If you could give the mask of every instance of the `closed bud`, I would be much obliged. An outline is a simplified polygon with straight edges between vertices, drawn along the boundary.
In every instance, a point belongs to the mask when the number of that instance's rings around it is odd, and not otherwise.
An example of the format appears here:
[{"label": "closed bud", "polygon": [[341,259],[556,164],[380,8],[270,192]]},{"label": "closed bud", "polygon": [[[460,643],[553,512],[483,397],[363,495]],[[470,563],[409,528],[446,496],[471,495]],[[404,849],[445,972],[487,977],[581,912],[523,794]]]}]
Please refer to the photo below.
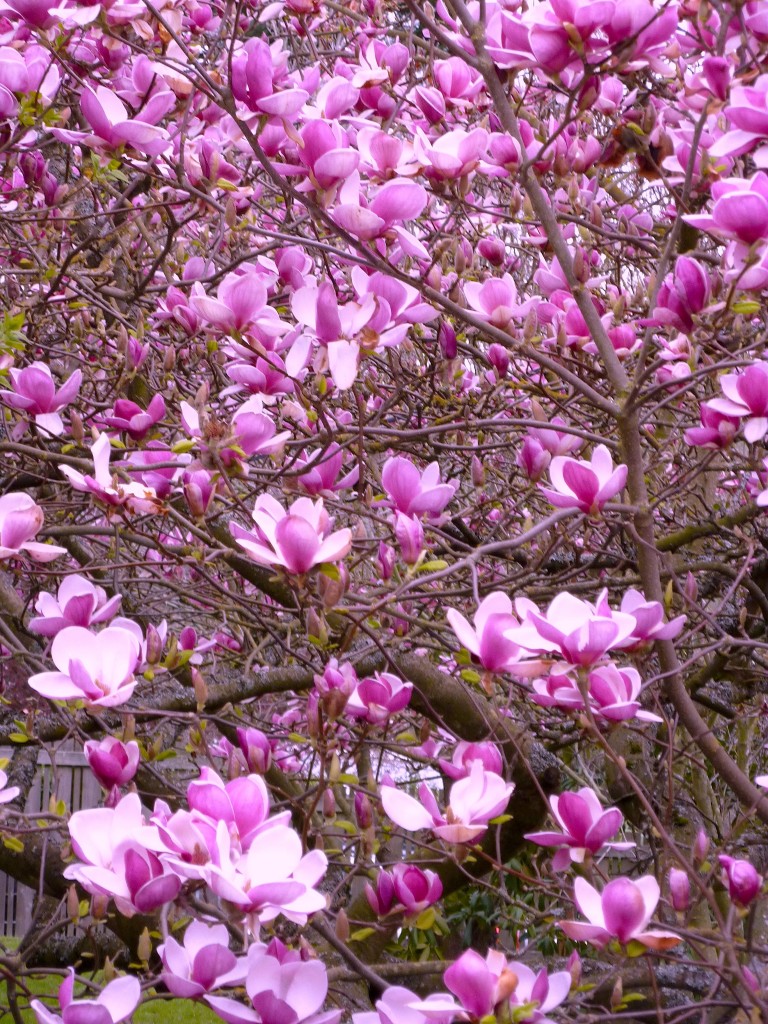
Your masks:
[{"label": "closed bud", "polygon": [[373,823],[373,810],[369,799],[367,795],[361,791],[356,791],[354,798],[354,806],[357,823],[360,829],[364,830],[372,827]]},{"label": "closed bud", "polygon": [[163,362],[163,368],[166,373],[170,373],[174,369],[176,362],[176,351],[173,345],[168,345],[165,352]]},{"label": "closed bud", "polygon": [[690,903],[690,882],[687,873],[681,869],[671,868],[669,874],[669,887],[671,903],[675,911],[682,913],[688,910]]},{"label": "closed bud", "polygon": [[490,363],[495,370],[499,379],[503,378],[506,374],[509,368],[510,359],[508,350],[499,343],[492,343],[489,347],[487,355]]},{"label": "closed bud", "polygon": [[152,951],[152,944],[148,928],[146,926],[140,936],[137,945],[137,952],[138,958],[141,962],[145,963],[149,961]]},{"label": "closed bud", "polygon": [[118,976],[117,972],[111,958],[107,957],[105,960],[102,971],[103,979],[104,982],[108,983],[116,979]]},{"label": "closed bud", "polygon": [[193,689],[199,712],[204,708],[208,695],[207,686],[201,672],[195,667],[191,667],[191,674]]},{"label": "closed bud", "polygon": [[581,984],[582,976],[582,962],[578,952],[574,951],[567,960],[566,966],[571,976],[571,982],[572,988],[576,988]]},{"label": "closed bud", "polygon": [[335,784],[338,780],[341,773],[341,767],[339,758],[337,753],[335,751],[332,755],[328,773],[328,778],[330,783]]},{"label": "closed bud", "polygon": [[79,911],[80,901],[74,884],[69,887],[67,893],[66,904],[67,914],[69,918],[73,923],[77,923],[80,915]]},{"label": "closed bud", "polygon": [[704,830],[700,828],[694,841],[692,849],[692,855],[694,866],[700,867],[706,859],[710,844],[710,840]]},{"label": "closed bud", "polygon": [[621,977],[618,977],[613,987],[610,999],[610,1008],[613,1012],[620,1006],[623,1000],[623,985]]},{"label": "closed bud", "polygon": [[75,443],[82,445],[85,435],[82,418],[76,411],[71,411],[69,414],[70,426],[70,433]]},{"label": "closed bud", "polygon": [[146,632],[146,660],[148,664],[155,665],[159,663],[162,657],[164,644],[162,638],[154,625],[148,624]]},{"label": "closed bud", "polygon": [[325,789],[323,793],[322,807],[324,816],[331,819],[335,817],[336,813],[336,802],[334,794],[331,789]]},{"label": "closed bud", "polygon": [[478,457],[473,455],[471,462],[471,477],[473,486],[478,487],[483,487],[485,483],[485,471],[482,463]]},{"label": "closed bud", "polygon": [[102,920],[106,917],[109,901],[109,897],[101,893],[92,894],[91,901],[90,916],[96,921]]},{"label": "closed bud", "polygon": [[438,331],[438,339],[444,358],[451,360],[457,357],[457,342],[455,330],[450,323],[446,321],[442,321]]},{"label": "closed bud", "polygon": [[683,593],[687,600],[693,603],[697,600],[698,594],[698,586],[695,578],[691,572],[688,572],[685,583]]},{"label": "closed bud", "polygon": [[348,942],[350,934],[350,928],[348,918],[342,907],[337,913],[335,925],[335,935],[344,943]]},{"label": "closed bud", "polygon": [[382,541],[379,546],[377,558],[382,580],[386,581],[390,579],[393,573],[396,558],[394,550],[391,546]]}]

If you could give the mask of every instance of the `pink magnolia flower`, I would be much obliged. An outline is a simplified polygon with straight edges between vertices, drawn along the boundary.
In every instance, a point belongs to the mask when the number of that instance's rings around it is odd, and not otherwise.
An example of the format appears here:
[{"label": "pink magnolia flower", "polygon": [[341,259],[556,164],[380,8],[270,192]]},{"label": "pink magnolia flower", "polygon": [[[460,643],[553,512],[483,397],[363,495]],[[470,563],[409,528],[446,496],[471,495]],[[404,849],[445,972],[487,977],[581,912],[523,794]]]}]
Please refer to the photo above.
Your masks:
[{"label": "pink magnolia flower", "polygon": [[600,595],[595,606],[564,591],[548,605],[546,613],[542,613],[534,603],[524,598],[515,600],[515,609],[521,618],[521,626],[504,632],[508,639],[531,651],[558,651],[571,665],[590,666],[601,660],[609,650],[621,647],[637,629],[637,619],[626,611],[611,611],[604,594]]},{"label": "pink magnolia flower", "polygon": [[235,524],[231,524],[230,529],[236,541],[252,559],[260,564],[281,566],[290,574],[305,574],[316,565],[340,560],[348,554],[352,545],[352,531],[347,528],[329,533],[331,522],[324,509],[322,498],[313,502],[308,498],[298,498],[287,511],[272,495],[262,494],[257,499],[252,516],[256,524],[256,532],[250,532]]},{"label": "pink magnolia flower", "polygon": [[381,871],[377,876],[375,889],[367,882],[364,890],[370,907],[378,917],[402,912],[410,917],[416,915],[439,900],[442,895],[443,887],[439,877],[432,871],[423,871],[415,865],[400,863],[393,865],[391,872]]},{"label": "pink magnolia flower", "polygon": [[163,848],[155,827],[145,824],[139,794],[131,793],[124,797],[112,808],[97,808],[75,812],[68,823],[73,849],[79,861],[65,868],[64,877],[76,881],[91,894],[101,894],[114,898],[118,910],[127,916],[152,910],[174,899],[180,888],[180,880],[166,871],[157,854]]},{"label": "pink magnolia flower", "polygon": [[457,488],[457,482],[441,483],[441,476],[439,464],[433,461],[422,473],[406,458],[398,456],[387,459],[382,470],[381,479],[387,498],[384,504],[408,516],[418,516],[426,514],[432,517],[438,516],[453,497]]},{"label": "pink magnolia flower", "polygon": [[653,323],[667,324],[682,332],[691,333],[694,327],[693,316],[701,312],[707,304],[710,296],[710,277],[701,263],[688,256],[679,256],[673,271],[665,277],[657,297],[657,304],[652,313]]},{"label": "pink magnolia flower", "polygon": [[542,487],[542,492],[551,503],[560,508],[576,508],[591,515],[597,515],[608,501],[619,493],[625,485],[628,470],[626,465],[619,465],[614,471],[612,458],[606,446],[600,445],[595,448],[591,460],[579,460],[565,456],[558,456],[552,459],[550,466],[550,479],[554,490]]},{"label": "pink magnolia flower", "polygon": [[407,706],[412,695],[413,685],[390,673],[377,673],[372,677],[368,677],[361,680],[349,698],[346,708],[347,712],[356,717],[363,718],[373,725],[383,725],[391,716]]},{"label": "pink magnolia flower", "polygon": [[704,401],[699,408],[702,427],[688,428],[684,433],[685,441],[690,445],[717,450],[726,448],[731,444],[739,429],[740,423],[740,416],[726,415],[717,411],[708,403]]},{"label": "pink magnolia flower", "polygon": [[305,924],[308,916],[326,908],[326,896],[314,888],[326,872],[327,859],[321,851],[315,850],[303,855],[301,840],[295,831],[279,820],[258,832],[245,853],[240,856],[233,850],[229,832],[225,822],[218,823],[216,836],[217,850],[216,862],[208,865],[205,874],[206,881],[216,895],[241,909],[246,914],[266,923],[282,914],[296,923]]},{"label": "pink magnolia flower", "polygon": [[574,886],[574,897],[577,908],[589,919],[589,924],[573,921],[561,921],[558,925],[573,941],[587,941],[601,949],[615,939],[624,946],[634,941],[654,950],[666,950],[676,945],[682,940],[672,932],[646,929],[660,898],[659,883],[651,876],[646,876],[636,881],[623,877],[614,879],[607,884],[601,893],[581,877],[576,878]]},{"label": "pink magnolia flower", "polygon": [[88,705],[106,707],[118,706],[129,700],[137,684],[134,674],[141,655],[141,646],[135,635],[128,630],[112,625],[96,635],[80,626],[69,626],[57,633],[51,647],[51,657],[59,671],[39,673],[29,678],[30,687],[48,699],[68,701],[73,700],[85,700]]},{"label": "pink magnolia flower", "polygon": [[46,363],[34,362],[23,369],[11,368],[9,372],[11,377],[13,390],[0,392],[0,400],[4,404],[21,411],[34,418],[36,426],[40,429],[54,435],[59,436],[64,432],[64,425],[59,412],[77,398],[83,374],[77,369],[60,389],[56,389],[50,369]]},{"label": "pink magnolia flower", "polygon": [[165,416],[166,410],[165,403],[162,395],[158,393],[152,398],[146,411],[134,402],[126,399],[119,399],[115,402],[113,411],[101,417],[101,423],[109,429],[126,433],[135,441],[142,440],[157,423]]},{"label": "pink magnolia flower", "polygon": [[358,683],[358,678],[354,668],[351,664],[347,663],[340,665],[336,658],[332,658],[326,665],[322,674],[314,674],[314,685],[326,713],[333,719],[337,718],[343,711],[350,697],[357,687]]},{"label": "pink magnolia flower", "polygon": [[77,1000],[73,999],[75,976],[74,968],[70,968],[70,974],[59,987],[58,998],[61,1016],[54,1013],[39,1000],[31,1000],[30,1005],[36,1016],[39,1024],[118,1024],[131,1016],[141,1000],[141,989],[138,979],[132,976],[128,976],[117,978],[107,984],[95,1000]]},{"label": "pink magnolia flower", "polygon": [[456,780],[467,777],[471,772],[473,764],[477,761],[481,762],[486,771],[501,775],[503,771],[504,764],[500,750],[496,745],[490,742],[473,743],[461,740],[455,747],[451,763],[441,758],[438,762],[441,769],[449,778]]},{"label": "pink magnolia flower", "polygon": [[32,497],[22,492],[11,492],[0,496],[0,560],[18,556],[26,552],[34,561],[49,562],[68,552],[64,548],[32,540],[45,523],[43,509],[35,503]]},{"label": "pink magnolia flower", "polygon": [[689,910],[691,885],[687,872],[676,868],[671,868],[668,875],[669,884],[670,898],[673,908],[679,913],[683,913]]},{"label": "pink magnolia flower", "polygon": [[[192,294],[189,303],[193,310],[205,321],[220,331],[246,333],[253,330],[267,338],[275,338],[290,330],[290,325],[282,321],[275,310],[267,305],[267,285],[263,274],[253,268],[243,273],[231,273],[225,276],[218,287],[216,300],[199,291]],[[195,288],[201,289],[198,283]]]},{"label": "pink magnolia flower", "polygon": [[462,1008],[446,993],[432,993],[424,999],[403,987],[390,985],[376,1005],[375,1012],[356,1013],[352,1015],[353,1024],[449,1024],[462,1014]]},{"label": "pink magnolia flower", "polygon": [[711,187],[713,204],[711,214],[688,215],[683,218],[693,226],[731,241],[726,253],[726,264],[733,268],[725,274],[727,282],[737,280],[740,288],[747,289],[763,289],[768,283],[768,187],[768,175],[762,170],[749,179],[724,178],[714,182]]},{"label": "pink magnolia flower", "polygon": [[447,619],[459,641],[480,663],[487,672],[504,672],[519,661],[522,653],[519,646],[504,634],[520,625],[512,612],[512,603],[505,593],[498,591],[486,596],[478,607],[474,617],[474,629],[465,617],[455,609],[449,609],[446,614]]},{"label": "pink magnolia flower", "polygon": [[410,831],[429,829],[446,842],[457,844],[474,842],[487,828],[489,820],[504,813],[515,784],[507,784],[499,775],[486,771],[479,760],[473,764],[469,776],[454,783],[451,788],[449,802],[445,812],[441,814],[434,796],[424,782],[419,789],[420,801],[392,786],[383,786],[380,795],[385,812],[392,821]]},{"label": "pink magnolia flower", "polygon": [[95,89],[86,83],[80,94],[80,106],[84,117],[92,129],[91,133],[61,129],[54,129],[51,133],[64,142],[82,144],[98,150],[111,150],[127,145],[139,152],[151,157],[169,152],[172,145],[170,137],[166,130],[143,120],[149,114],[149,104],[142,113],[132,116],[120,98],[105,86],[97,85]]},{"label": "pink magnolia flower", "polygon": [[264,779],[258,775],[239,776],[226,783],[211,768],[204,766],[201,770],[199,778],[190,783],[187,789],[187,799],[190,810],[196,819],[206,819],[213,832],[221,821],[226,824],[231,838],[237,849],[245,851],[269,820],[270,825],[286,821],[288,815],[279,815],[269,819],[270,799]]},{"label": "pink magnolia flower", "polygon": [[718,860],[720,864],[724,869],[724,879],[727,884],[730,897],[734,902],[743,907],[747,907],[756,897],[762,888],[763,878],[749,861],[742,859],[738,859],[725,855],[719,855]]},{"label": "pink magnolia flower", "polygon": [[[642,593],[631,587],[622,597],[620,608],[621,613],[632,615],[635,619],[636,625],[631,635],[617,645],[618,649],[633,651],[640,650],[657,640],[675,639],[682,631],[686,618],[685,614],[678,616],[666,623],[662,604],[656,601],[647,601]],[[603,598],[601,610],[605,610],[608,614],[612,614],[605,598]]]},{"label": "pink magnolia flower", "polygon": [[297,478],[297,485],[311,496],[332,493],[354,486],[357,482],[359,475],[359,463],[355,464],[351,470],[339,478],[343,465],[345,452],[333,441],[325,450],[315,449],[306,456],[297,459],[296,470],[303,470]]},{"label": "pink magnolia flower", "polygon": [[20,787],[7,787],[8,778],[7,773],[0,768],[0,804],[11,802],[20,794]]},{"label": "pink magnolia flower", "polygon": [[501,951],[489,950],[485,958],[472,949],[466,951],[444,973],[444,984],[459,1000],[471,1020],[479,1020],[497,1014],[523,1024],[553,1024],[547,1013],[562,1003],[568,996],[572,984],[570,971],[557,972],[549,976],[545,968],[536,973],[523,963],[508,960]]},{"label": "pink magnolia flower", "polygon": [[[641,691],[641,679],[639,673],[632,667],[620,669],[612,663],[595,668],[589,673],[587,684],[590,709],[595,716],[614,722],[634,718],[657,722],[662,720],[656,715],[641,708],[638,698]],[[554,706],[575,710],[584,709],[584,701],[576,679],[566,673],[550,675],[547,679],[534,679],[532,700],[541,706],[550,707]]]},{"label": "pink magnolia flower", "polygon": [[720,383],[725,397],[712,399],[707,404],[710,409],[725,416],[745,418],[744,436],[747,441],[752,443],[762,440],[768,432],[768,364],[758,361],[737,374],[727,374],[721,378]]},{"label": "pink magnolia flower", "polygon": [[394,519],[394,531],[399,547],[401,556],[406,565],[415,566],[420,560],[425,549],[424,529],[419,518],[396,511]]},{"label": "pink magnolia flower", "polygon": [[304,961],[286,953],[281,957],[273,954],[278,951],[272,943],[268,948],[257,942],[249,948],[247,956],[245,986],[251,1006],[246,1006],[241,1002],[218,996],[206,995],[206,1002],[226,1024],[337,1024],[343,1011],[338,1009],[323,1012],[322,1007],[327,995],[328,983],[325,965],[319,959]]},{"label": "pink magnolia flower", "polygon": [[229,932],[224,924],[208,925],[199,920],[192,920],[185,930],[183,944],[170,936],[157,950],[165,969],[161,977],[168,990],[179,998],[200,999],[213,989],[243,984],[247,974],[246,957],[238,958],[229,950]]},{"label": "pink magnolia flower", "polygon": [[60,464],[59,469],[68,479],[75,490],[90,493],[99,501],[111,508],[125,506],[130,512],[155,512],[159,510],[160,503],[155,491],[138,482],[124,483],[110,473],[111,448],[109,439],[106,433],[101,433],[90,449],[94,466],[94,475],[83,474],[69,466]]},{"label": "pink magnolia flower", "polygon": [[623,815],[616,807],[604,810],[596,793],[591,788],[585,787],[576,792],[569,792],[549,797],[551,814],[563,832],[539,832],[524,835],[527,840],[545,847],[561,847],[553,857],[552,866],[557,872],[566,869],[570,863],[582,863],[589,854],[595,855],[605,846],[611,849],[630,849],[635,843],[608,843],[623,824]]},{"label": "pink magnolia flower", "polygon": [[249,771],[258,775],[264,775],[272,765],[272,748],[266,735],[258,729],[250,728],[237,728],[236,732],[238,744],[247,764]]},{"label": "pink magnolia flower", "polygon": [[422,166],[427,177],[438,181],[459,178],[472,172],[477,166],[485,154],[489,139],[488,133],[482,128],[476,128],[470,131],[458,128],[447,132],[432,141],[426,136],[422,130],[417,128],[414,138],[414,154]]},{"label": "pink magnolia flower", "polygon": [[139,744],[132,740],[126,744],[114,737],[109,736],[100,741],[91,740],[84,743],[84,751],[90,767],[100,784],[109,791],[112,787],[125,785],[133,779],[137,771],[140,759]]},{"label": "pink magnolia flower", "polygon": [[79,574],[73,574],[64,578],[59,586],[56,597],[47,592],[41,592],[34,605],[39,615],[30,620],[28,628],[33,632],[45,636],[52,637],[67,626],[79,626],[84,627],[105,622],[114,616],[118,610],[122,599],[120,594],[108,599],[105,590]]},{"label": "pink magnolia flower", "polygon": [[464,284],[464,294],[471,308],[477,313],[478,317],[503,330],[507,329],[514,318],[524,318],[530,307],[529,303],[521,304],[518,300],[517,288],[513,278],[508,273],[501,278],[491,277],[481,283],[469,281]]}]

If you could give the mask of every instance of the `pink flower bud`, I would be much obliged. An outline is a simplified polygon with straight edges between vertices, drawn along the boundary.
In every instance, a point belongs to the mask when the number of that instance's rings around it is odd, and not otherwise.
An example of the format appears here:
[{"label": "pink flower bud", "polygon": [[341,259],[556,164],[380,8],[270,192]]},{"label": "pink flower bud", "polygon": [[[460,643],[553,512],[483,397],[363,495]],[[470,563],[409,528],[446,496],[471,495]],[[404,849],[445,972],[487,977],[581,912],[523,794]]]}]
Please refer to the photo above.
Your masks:
[{"label": "pink flower bud", "polygon": [[670,896],[673,908],[678,912],[683,912],[687,911],[690,905],[690,882],[686,872],[675,868],[671,868],[669,874],[669,884]]},{"label": "pink flower bud", "polygon": [[400,549],[401,556],[406,564],[413,565],[418,562],[424,547],[424,532],[420,520],[415,516],[410,516],[397,512],[395,520],[395,533]]},{"label": "pink flower bud", "polygon": [[500,379],[505,377],[509,368],[510,360],[508,351],[501,345],[497,343],[493,343],[489,347],[487,355],[488,360],[495,370]]},{"label": "pink flower bud", "polygon": [[147,627],[146,634],[146,660],[149,665],[155,665],[159,663],[162,657],[164,644],[163,639],[155,626],[150,623]]},{"label": "pink flower bud", "polygon": [[731,899],[740,906],[746,907],[753,901],[760,891],[763,880],[752,864],[746,860],[732,858],[726,855],[720,855],[718,859],[720,864],[725,870],[724,880],[727,884]]},{"label": "pink flower bud", "polygon": [[261,775],[265,774],[270,768],[272,761],[271,747],[265,734],[256,728],[237,728],[237,736],[238,744],[245,758],[249,771]]},{"label": "pink flower bud", "polygon": [[710,840],[705,831],[700,828],[694,841],[692,849],[692,855],[694,866],[699,867],[706,859],[710,844]]},{"label": "pink flower bud", "polygon": [[393,573],[395,561],[395,553],[393,548],[382,541],[379,546],[377,558],[382,580],[386,581],[390,579]]},{"label": "pink flower bud", "polygon": [[360,791],[356,791],[354,798],[354,806],[356,818],[358,826],[361,830],[371,828],[373,824],[373,813],[371,803],[367,795]]},{"label": "pink flower bud", "polygon": [[449,322],[443,320],[438,331],[438,339],[443,356],[447,359],[452,359],[456,358],[457,352],[457,342],[455,330]]},{"label": "pink flower bud", "polygon": [[478,243],[477,250],[480,255],[495,267],[500,267],[504,263],[506,254],[505,246],[502,240],[496,237],[483,237]]}]

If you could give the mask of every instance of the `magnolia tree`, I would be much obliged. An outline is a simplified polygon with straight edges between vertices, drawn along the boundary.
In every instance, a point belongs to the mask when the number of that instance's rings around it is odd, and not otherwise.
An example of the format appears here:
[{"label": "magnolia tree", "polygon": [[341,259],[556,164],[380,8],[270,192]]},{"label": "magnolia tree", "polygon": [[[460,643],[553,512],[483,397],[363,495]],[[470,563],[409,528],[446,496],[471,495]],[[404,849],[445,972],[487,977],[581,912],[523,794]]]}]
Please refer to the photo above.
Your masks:
[{"label": "magnolia tree", "polygon": [[[18,1024],[29,1005],[41,1024],[118,1024],[151,1000],[196,1001],[203,1016],[233,1024],[472,1024],[591,1020],[760,1021],[768,1016],[766,695],[768,691],[768,362],[764,357],[768,279],[768,5],[760,0],[275,0],[84,0],[4,0],[0,6],[0,399],[3,415],[0,515],[0,741],[9,752],[0,775],[0,869],[36,893],[31,929],[0,947],[0,1002]],[[57,767],[74,746],[104,790],[100,805],[78,810],[55,796],[42,812],[28,800],[41,752]]]}]

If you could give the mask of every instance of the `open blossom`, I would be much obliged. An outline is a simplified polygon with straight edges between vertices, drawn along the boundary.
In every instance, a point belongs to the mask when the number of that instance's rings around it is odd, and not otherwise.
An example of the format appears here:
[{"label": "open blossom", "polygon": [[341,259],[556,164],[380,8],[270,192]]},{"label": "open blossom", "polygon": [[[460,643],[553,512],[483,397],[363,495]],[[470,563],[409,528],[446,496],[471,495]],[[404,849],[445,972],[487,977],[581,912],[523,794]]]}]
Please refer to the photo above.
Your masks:
[{"label": "open blossom", "polygon": [[140,1002],[141,990],[139,980],[132,976],[128,976],[117,978],[107,984],[96,999],[78,1000],[73,999],[75,976],[74,969],[70,967],[70,972],[59,988],[58,995],[61,1016],[54,1013],[40,1000],[31,1000],[30,1005],[36,1016],[39,1024],[118,1024],[130,1017]]},{"label": "open blossom", "polygon": [[[655,640],[675,639],[682,631],[685,621],[685,615],[680,615],[665,623],[664,610],[659,601],[648,601],[640,591],[630,587],[623,595],[620,607],[621,613],[627,613],[635,618],[636,625],[631,635],[617,645],[619,649],[631,651],[641,649]],[[604,596],[601,604],[610,613],[610,609]]]},{"label": "open blossom", "polygon": [[562,831],[529,833],[524,836],[529,841],[545,847],[560,847],[551,861],[555,871],[564,870],[571,863],[582,863],[588,854],[595,854],[606,846],[612,849],[627,849],[633,847],[633,843],[612,843],[608,842],[622,826],[623,816],[617,808],[603,809],[598,796],[591,788],[585,787],[576,792],[566,792],[549,798],[551,814]]},{"label": "open blossom", "polygon": [[410,831],[429,829],[446,842],[455,844],[473,842],[486,830],[490,820],[504,812],[515,785],[506,783],[502,777],[484,769],[482,762],[475,761],[469,775],[453,784],[445,813],[441,814],[434,796],[425,782],[419,787],[419,800],[391,786],[382,786],[381,799],[385,812],[392,821]]},{"label": "open blossom", "polygon": [[59,469],[67,478],[75,490],[90,493],[98,500],[109,507],[124,506],[131,512],[155,512],[159,510],[160,503],[155,491],[138,482],[126,483],[111,475],[109,466],[111,454],[110,440],[106,434],[102,432],[90,448],[94,466],[94,475],[83,474],[67,465],[60,464]]},{"label": "open blossom", "polygon": [[552,601],[544,614],[532,601],[524,598],[515,600],[515,609],[521,618],[521,626],[505,631],[506,638],[531,651],[558,652],[571,664],[577,666],[590,666],[601,660],[608,651],[621,647],[637,631],[638,623],[634,616],[624,611],[613,611],[602,593],[594,605],[579,599],[567,592],[563,592]]},{"label": "open blossom", "polygon": [[374,725],[383,725],[391,715],[405,708],[409,703],[414,686],[391,673],[376,673],[374,676],[362,679],[350,696],[346,708],[347,712],[356,717],[362,718]]},{"label": "open blossom", "polygon": [[116,614],[121,602],[120,594],[108,599],[105,590],[79,574],[73,574],[64,578],[59,586],[56,597],[45,591],[41,592],[34,605],[39,615],[30,620],[29,628],[32,632],[45,636],[52,637],[67,626],[80,626],[85,627],[106,622]]},{"label": "open blossom", "polygon": [[67,549],[32,540],[45,523],[43,509],[35,503],[31,496],[21,492],[11,492],[0,496],[0,560],[27,554],[35,561],[46,562],[51,561],[66,553]]},{"label": "open blossom", "polygon": [[141,657],[141,646],[135,634],[117,626],[109,626],[97,635],[82,627],[72,626],[61,630],[54,639],[51,648],[51,657],[57,668],[58,672],[43,672],[29,678],[30,687],[48,699],[68,701],[73,700],[85,700],[89,705],[105,707],[119,706],[129,700],[137,684],[134,674]]},{"label": "open blossom", "polygon": [[249,948],[246,960],[245,987],[251,1006],[245,1006],[242,1002],[215,995],[205,995],[205,1001],[226,1024],[337,1024],[343,1011],[339,1009],[322,1011],[328,989],[326,966],[319,960],[303,960],[276,941],[267,946],[256,942]]},{"label": "open blossom", "polygon": [[198,999],[215,988],[244,984],[247,972],[245,957],[237,958],[229,948],[229,932],[224,924],[208,925],[198,920],[192,920],[186,928],[182,944],[170,936],[157,948],[164,967],[162,979],[169,991],[179,998]]},{"label": "open blossom", "polygon": [[264,565],[278,565],[291,574],[304,574],[317,564],[337,561],[345,557],[352,548],[352,532],[347,528],[329,533],[331,521],[324,509],[322,498],[313,502],[308,498],[298,498],[287,511],[272,495],[263,494],[257,499],[253,513],[256,531],[252,533],[233,523],[230,528],[236,541],[254,561]]},{"label": "open blossom", "polygon": [[727,415],[712,408],[708,402],[702,402],[699,407],[701,426],[687,429],[684,434],[685,441],[689,444],[694,446],[717,450],[726,448],[731,444],[739,429],[740,423],[740,416]]},{"label": "open blossom", "polygon": [[626,465],[620,465],[614,470],[612,457],[606,445],[597,445],[590,460],[578,459],[566,456],[557,456],[549,463],[550,479],[553,489],[542,487],[542,492],[551,503],[560,508],[576,508],[591,515],[596,515],[610,499],[618,495],[625,485],[628,470]]},{"label": "open blossom", "polygon": [[82,378],[82,372],[77,369],[57,391],[48,364],[35,362],[23,369],[11,368],[9,372],[11,378],[13,390],[0,392],[0,400],[6,405],[23,412],[34,419],[37,427],[59,437],[65,430],[60,411],[77,398]]},{"label": "open blossom", "polygon": [[561,1004],[568,996],[572,982],[570,972],[564,971],[549,974],[545,968],[536,973],[526,965],[515,961],[508,961],[502,952],[490,949],[485,958],[472,949],[465,951],[444,973],[444,984],[459,1000],[471,1020],[479,1020],[497,1014],[499,1019],[510,1019],[523,1024],[553,1024],[546,1014]]},{"label": "open blossom", "polygon": [[77,881],[90,894],[100,894],[113,898],[119,911],[127,916],[151,911],[175,898],[180,888],[180,880],[166,869],[157,856],[162,847],[156,828],[145,822],[138,793],[131,793],[121,799],[114,808],[96,808],[75,812],[71,817],[68,825],[73,848],[78,861],[65,869],[63,877]]},{"label": "open blossom", "polygon": [[571,921],[560,922],[558,926],[574,941],[587,941],[601,949],[615,939],[624,946],[634,941],[654,950],[666,950],[676,945],[682,940],[672,932],[646,929],[660,898],[659,884],[651,875],[634,881],[623,876],[608,882],[601,893],[581,877],[576,878],[574,886],[574,898],[577,907],[590,923]]},{"label": "open blossom", "polygon": [[485,670],[491,672],[503,672],[520,660],[521,648],[504,634],[520,625],[512,612],[512,603],[505,593],[497,591],[486,596],[478,607],[474,617],[474,629],[460,612],[455,609],[449,609],[446,614],[449,623],[459,641],[480,663]]},{"label": "open blossom", "polygon": [[[620,668],[611,663],[595,668],[588,674],[587,687],[590,710],[595,716],[612,722],[623,721],[633,718],[657,722],[662,720],[656,715],[641,708],[639,699],[642,683],[639,673],[633,667]],[[532,700],[541,706],[550,707],[554,706],[576,710],[584,709],[584,702],[577,680],[568,674],[551,674],[547,679],[534,679]]]},{"label": "open blossom", "polygon": [[768,363],[757,362],[738,373],[724,375],[719,381],[725,397],[712,399],[707,403],[709,408],[719,414],[746,419],[744,426],[744,438],[751,443],[762,440],[768,432]]},{"label": "open blossom", "polygon": [[111,412],[101,417],[101,423],[109,429],[126,433],[135,441],[142,440],[149,432],[166,414],[166,406],[162,395],[158,393],[151,400],[146,411],[133,401],[126,399],[117,399]]},{"label": "open blossom", "polygon": [[430,464],[422,473],[406,458],[398,456],[387,460],[382,470],[382,484],[387,496],[385,503],[390,507],[408,516],[419,516],[427,514],[431,517],[438,516],[453,497],[457,486],[455,482],[441,483],[440,466],[435,462]]}]

